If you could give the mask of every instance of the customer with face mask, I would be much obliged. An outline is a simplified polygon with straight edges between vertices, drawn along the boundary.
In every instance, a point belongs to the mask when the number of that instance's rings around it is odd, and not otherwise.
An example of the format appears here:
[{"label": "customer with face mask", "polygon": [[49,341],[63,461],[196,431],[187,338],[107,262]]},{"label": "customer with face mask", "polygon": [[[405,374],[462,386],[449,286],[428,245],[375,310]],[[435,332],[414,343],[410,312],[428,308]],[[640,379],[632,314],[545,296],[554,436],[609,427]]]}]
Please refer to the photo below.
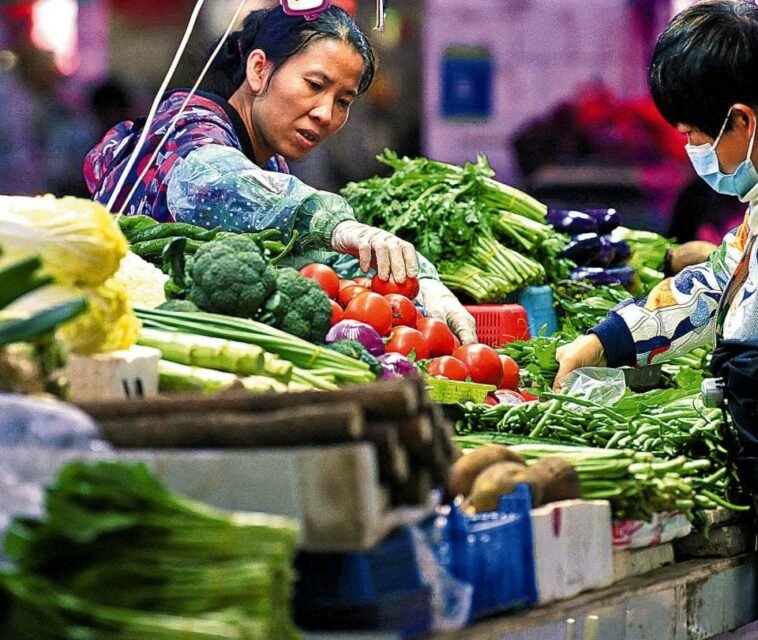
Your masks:
[{"label": "customer with face mask", "polygon": [[696,172],[718,193],[736,196],[750,206],[742,224],[724,238],[720,247],[702,264],[690,267],[655,287],[646,299],[625,301],[610,312],[606,320],[575,341],[558,349],[557,357],[560,367],[555,383],[556,390],[567,373],[582,366],[640,366],[665,361],[720,338],[744,340],[758,338],[758,243],[754,242],[758,227],[758,150],[755,144],[758,122],[758,6],[745,0],[710,0],[692,6],[676,16],[657,41],[649,72],[649,83],[653,98],[662,115],[686,137],[685,147]]}]

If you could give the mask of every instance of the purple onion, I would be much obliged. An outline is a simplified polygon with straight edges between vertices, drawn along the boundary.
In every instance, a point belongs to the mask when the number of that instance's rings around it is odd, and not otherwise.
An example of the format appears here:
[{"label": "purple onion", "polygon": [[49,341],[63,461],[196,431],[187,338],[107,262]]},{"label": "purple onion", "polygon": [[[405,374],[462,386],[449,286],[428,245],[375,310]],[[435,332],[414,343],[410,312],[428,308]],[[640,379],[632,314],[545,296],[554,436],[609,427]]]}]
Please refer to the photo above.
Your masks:
[{"label": "purple onion", "polygon": [[367,324],[355,320],[347,319],[339,322],[333,326],[326,335],[325,342],[329,344],[346,339],[350,339],[355,340],[361,343],[371,355],[379,356],[385,352],[384,342],[380,334],[374,328]]},{"label": "purple onion", "polygon": [[377,357],[382,366],[382,379],[389,379],[397,377],[418,376],[418,371],[413,363],[409,362],[407,358],[401,354],[397,353],[387,353]]}]

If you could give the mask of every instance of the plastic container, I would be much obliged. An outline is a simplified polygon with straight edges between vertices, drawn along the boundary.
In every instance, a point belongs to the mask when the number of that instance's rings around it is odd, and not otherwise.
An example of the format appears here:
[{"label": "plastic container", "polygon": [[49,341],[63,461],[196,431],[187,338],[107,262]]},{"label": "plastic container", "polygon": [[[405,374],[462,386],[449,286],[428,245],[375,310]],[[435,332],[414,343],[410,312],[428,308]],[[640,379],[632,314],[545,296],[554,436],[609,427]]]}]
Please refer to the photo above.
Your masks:
[{"label": "plastic container", "polygon": [[411,531],[406,526],[397,529],[369,551],[346,553],[314,553],[302,552],[296,557],[295,568],[298,575],[295,599],[311,608],[340,607],[369,604],[400,594],[407,594],[418,590],[423,587]]},{"label": "plastic container", "polygon": [[519,304],[486,304],[484,305],[469,305],[465,307],[475,319],[478,338],[481,343],[494,347],[499,347],[504,344],[518,340],[525,340],[530,338],[530,333],[526,310]]},{"label": "plastic container", "polygon": [[471,617],[476,618],[507,609],[517,608],[535,604],[538,600],[533,552],[530,491],[526,484],[517,485],[513,493],[501,496],[498,511],[481,513],[471,516],[464,514],[455,504],[436,518],[429,536],[440,562],[453,576],[474,586]]},{"label": "plastic container", "polygon": [[526,310],[529,329],[531,336],[538,336],[542,330],[544,335],[551,335],[559,330],[557,315],[554,306],[554,298],[552,289],[548,284],[539,286],[529,286],[521,290],[518,301]]},{"label": "plastic container", "polygon": [[441,404],[455,404],[459,402],[471,401],[476,403],[480,403],[484,402],[488,394],[496,390],[496,386],[483,384],[450,380],[428,376],[425,379],[429,396],[433,400]]},{"label": "plastic container", "polygon": [[[427,586],[413,592],[389,597],[369,604],[322,607],[314,607],[307,603],[302,606],[294,605],[294,619],[299,628],[311,631],[318,631],[325,635],[331,631],[342,631],[357,630],[364,631],[379,630],[400,633],[403,638],[412,638],[426,634],[432,630],[433,622],[432,589]],[[358,637],[351,634],[351,638]]]}]

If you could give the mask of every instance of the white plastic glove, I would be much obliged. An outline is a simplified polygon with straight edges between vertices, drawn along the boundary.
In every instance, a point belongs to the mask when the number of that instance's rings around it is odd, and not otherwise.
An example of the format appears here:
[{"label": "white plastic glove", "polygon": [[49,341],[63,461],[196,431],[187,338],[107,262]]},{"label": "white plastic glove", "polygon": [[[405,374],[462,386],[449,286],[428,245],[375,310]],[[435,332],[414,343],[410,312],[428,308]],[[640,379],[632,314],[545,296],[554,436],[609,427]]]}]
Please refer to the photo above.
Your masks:
[{"label": "white plastic glove", "polygon": [[430,278],[423,278],[419,280],[420,290],[427,316],[439,319],[445,322],[464,344],[477,342],[476,326],[474,318],[463,306],[454,294],[440,281]]},{"label": "white plastic glove", "polygon": [[366,225],[353,220],[348,220],[339,224],[334,230],[331,241],[333,250],[342,253],[346,253],[358,257],[360,261],[360,268],[366,273],[374,265],[381,280],[388,280],[391,274],[397,283],[401,284],[409,277],[416,277],[418,273],[418,263],[415,249],[413,245],[384,230]]}]

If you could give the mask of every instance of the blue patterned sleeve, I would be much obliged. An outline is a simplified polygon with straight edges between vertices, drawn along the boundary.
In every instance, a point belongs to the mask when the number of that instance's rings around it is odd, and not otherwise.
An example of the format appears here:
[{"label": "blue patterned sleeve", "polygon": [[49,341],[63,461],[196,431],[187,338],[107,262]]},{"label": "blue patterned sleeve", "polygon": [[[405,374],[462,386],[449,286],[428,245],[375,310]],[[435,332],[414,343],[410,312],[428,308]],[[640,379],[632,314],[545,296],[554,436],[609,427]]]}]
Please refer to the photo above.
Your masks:
[{"label": "blue patterned sleeve", "polygon": [[250,161],[242,152],[234,148],[213,144],[209,144],[196,149],[173,167],[168,178],[167,202],[169,210],[176,220],[208,228],[220,227],[226,231],[253,232],[268,229],[279,229],[286,241],[297,228],[302,239],[301,246],[320,248],[330,247],[332,230],[341,222],[354,218],[351,207],[339,196],[314,189],[289,174],[263,170]]}]

